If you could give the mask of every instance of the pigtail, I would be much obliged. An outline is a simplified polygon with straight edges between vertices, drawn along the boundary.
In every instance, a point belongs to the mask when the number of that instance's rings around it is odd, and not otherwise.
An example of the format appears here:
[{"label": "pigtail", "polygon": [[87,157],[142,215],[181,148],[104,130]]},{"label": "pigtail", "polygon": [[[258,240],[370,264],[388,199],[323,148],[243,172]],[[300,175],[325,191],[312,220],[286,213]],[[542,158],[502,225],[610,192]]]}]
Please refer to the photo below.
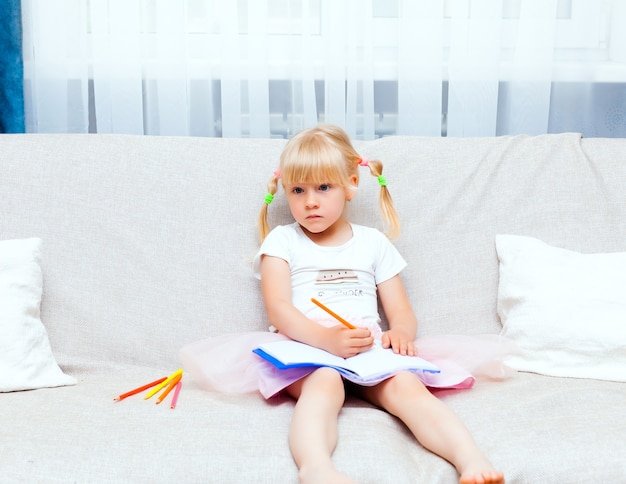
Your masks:
[{"label": "pigtail", "polygon": [[[387,182],[383,174],[383,163],[379,160],[367,160],[366,164],[369,168],[371,175],[376,177],[380,186],[379,199],[379,205],[386,228],[386,234],[391,240],[395,240],[399,237],[400,231],[400,221],[394,205],[392,199],[391,195],[387,187]],[[362,161],[360,164],[364,165]]]},{"label": "pigtail", "polygon": [[280,177],[279,172],[276,170],[268,182],[267,188],[268,192],[265,196],[264,203],[261,209],[258,219],[259,234],[260,236],[261,242],[265,239],[271,230],[268,220],[268,215],[269,205],[273,200],[278,188],[278,180]]}]

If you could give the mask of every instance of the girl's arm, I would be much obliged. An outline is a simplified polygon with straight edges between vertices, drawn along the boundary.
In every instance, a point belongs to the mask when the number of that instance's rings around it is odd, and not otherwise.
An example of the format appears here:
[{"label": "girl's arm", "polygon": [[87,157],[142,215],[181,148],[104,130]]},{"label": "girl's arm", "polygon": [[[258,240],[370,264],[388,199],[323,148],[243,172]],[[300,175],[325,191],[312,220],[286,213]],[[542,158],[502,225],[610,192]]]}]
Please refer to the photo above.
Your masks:
[{"label": "girl's arm", "polygon": [[399,274],[390,279],[378,285],[378,293],[389,324],[390,329],[383,334],[382,343],[385,348],[391,347],[395,353],[413,356],[418,355],[414,343],[417,333],[418,322],[409,301],[401,279]]},{"label": "girl's arm", "polygon": [[344,358],[355,355],[370,348],[374,342],[370,331],[364,328],[350,329],[341,324],[330,328],[321,325],[309,319],[293,305],[290,272],[288,263],[281,258],[264,255],[261,260],[261,286],[265,307],[269,321],[281,333],[292,339],[317,347]]}]

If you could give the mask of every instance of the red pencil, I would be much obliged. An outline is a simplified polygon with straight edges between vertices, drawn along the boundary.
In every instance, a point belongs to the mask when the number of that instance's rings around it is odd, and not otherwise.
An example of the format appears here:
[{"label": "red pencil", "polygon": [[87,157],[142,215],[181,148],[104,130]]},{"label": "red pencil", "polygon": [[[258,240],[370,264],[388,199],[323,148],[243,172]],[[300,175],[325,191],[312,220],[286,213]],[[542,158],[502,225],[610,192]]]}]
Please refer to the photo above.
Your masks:
[{"label": "red pencil", "polygon": [[179,380],[174,391],[170,407],[171,409],[175,409],[182,384],[182,380]]},{"label": "red pencil", "polygon": [[114,398],[115,401],[120,401],[128,397],[136,394],[153,387],[161,383],[167,379],[167,377],[163,377],[159,379],[147,384],[120,395]]}]

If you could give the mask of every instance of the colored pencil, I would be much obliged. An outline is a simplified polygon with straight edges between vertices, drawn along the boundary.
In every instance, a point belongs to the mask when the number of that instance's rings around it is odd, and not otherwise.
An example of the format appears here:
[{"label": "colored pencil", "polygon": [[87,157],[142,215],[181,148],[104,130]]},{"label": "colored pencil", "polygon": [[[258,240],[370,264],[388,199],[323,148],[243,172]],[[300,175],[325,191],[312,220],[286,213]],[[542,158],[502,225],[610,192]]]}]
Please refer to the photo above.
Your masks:
[{"label": "colored pencil", "polygon": [[174,391],[170,407],[170,409],[175,409],[180,391],[182,386],[182,380],[179,380]]},{"label": "colored pencil", "polygon": [[315,298],[311,298],[311,301],[329,314],[347,327],[351,329],[356,329],[356,326],[355,326],[331,310]]},{"label": "colored pencil", "polygon": [[114,398],[115,401],[120,401],[128,397],[136,394],[153,387],[165,381],[168,377],[163,377],[159,379],[147,384],[120,395]]},{"label": "colored pencil", "polygon": [[171,382],[177,375],[182,374],[182,368],[175,372],[170,375],[169,377],[154,388],[144,397],[144,401],[150,398]]},{"label": "colored pencil", "polygon": [[182,378],[182,374],[179,374],[171,381],[165,390],[161,393],[156,402],[156,404],[160,404],[174,388],[179,382]]}]

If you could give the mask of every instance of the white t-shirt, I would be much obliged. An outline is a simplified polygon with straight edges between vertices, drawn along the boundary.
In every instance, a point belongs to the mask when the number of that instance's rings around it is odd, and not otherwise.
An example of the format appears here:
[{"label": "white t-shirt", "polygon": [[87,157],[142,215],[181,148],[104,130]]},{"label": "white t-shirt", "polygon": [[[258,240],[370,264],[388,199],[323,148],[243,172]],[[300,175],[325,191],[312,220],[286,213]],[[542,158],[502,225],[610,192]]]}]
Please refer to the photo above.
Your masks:
[{"label": "white t-shirt", "polygon": [[378,326],[379,320],[376,286],[400,273],[407,264],[391,242],[378,230],[364,226],[352,224],[353,237],[343,245],[335,247],[319,246],[309,239],[296,222],[289,225],[279,226],[273,229],[264,241],[253,262],[253,270],[256,277],[260,279],[260,264],[262,254],[284,259],[290,266],[293,304],[308,317],[326,325],[334,325],[338,322],[310,301],[312,297],[317,299],[345,319],[358,326],[369,327]]}]

